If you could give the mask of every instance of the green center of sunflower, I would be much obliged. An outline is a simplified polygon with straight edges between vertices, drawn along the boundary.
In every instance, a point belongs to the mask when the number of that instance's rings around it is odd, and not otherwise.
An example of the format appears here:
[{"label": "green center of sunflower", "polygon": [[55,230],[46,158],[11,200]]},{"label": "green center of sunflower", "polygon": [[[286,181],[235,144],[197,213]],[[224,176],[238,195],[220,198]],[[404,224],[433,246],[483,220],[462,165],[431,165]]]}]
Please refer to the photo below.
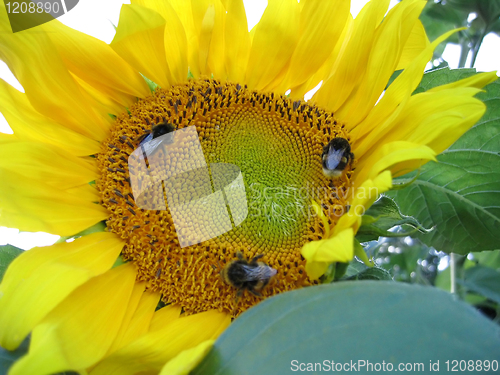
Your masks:
[{"label": "green center of sunflower", "polygon": [[[277,270],[276,279],[260,292],[265,296],[311,284],[304,270],[305,262],[299,251],[306,242],[321,239],[325,231],[324,225],[311,208],[312,201],[319,203],[332,223],[337,219],[335,212],[343,212],[345,203],[341,194],[348,185],[352,174],[350,170],[337,180],[330,180],[322,174],[321,154],[324,146],[334,137],[349,138],[343,127],[335,121],[333,114],[304,103],[291,101],[285,97],[251,91],[238,85],[210,80],[198,80],[164,90],[159,88],[155,94],[133,105],[128,112],[119,116],[99,160],[101,177],[98,183],[103,204],[111,213],[106,227],[126,240],[123,257],[138,264],[139,280],[146,281],[150,289],[162,292],[164,303],[179,303],[189,313],[213,309],[240,312],[259,301],[256,296],[246,293],[236,300],[236,289],[222,280],[219,272],[236,258],[239,251],[248,259],[264,254],[260,260]],[[224,163],[236,166],[241,171],[246,199],[246,214],[241,222],[235,221],[234,212],[231,217],[232,229],[215,237],[183,247],[176,232],[175,213],[172,207],[161,210],[147,210],[133,199],[130,177],[135,177],[127,164],[129,157],[140,145],[140,138],[153,130],[158,124],[169,124],[176,132],[194,125],[207,166]],[[178,136],[176,149],[185,151],[189,144],[183,144]],[[183,155],[172,150],[172,160],[183,160]]]}]

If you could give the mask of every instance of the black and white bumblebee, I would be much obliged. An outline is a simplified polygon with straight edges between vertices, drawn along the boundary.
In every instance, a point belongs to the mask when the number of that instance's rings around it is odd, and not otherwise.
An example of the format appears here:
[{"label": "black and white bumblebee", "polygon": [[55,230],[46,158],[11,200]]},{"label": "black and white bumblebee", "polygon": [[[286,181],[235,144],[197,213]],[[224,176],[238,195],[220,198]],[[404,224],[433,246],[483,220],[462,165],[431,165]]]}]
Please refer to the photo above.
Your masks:
[{"label": "black and white bumblebee", "polygon": [[242,253],[238,251],[236,255],[238,259],[232,261],[222,269],[220,273],[225,283],[238,289],[236,297],[239,298],[242,294],[244,290],[247,290],[255,296],[262,297],[261,290],[267,286],[273,277],[277,274],[277,270],[263,262],[259,262],[258,259],[262,258],[263,254],[258,255],[249,261],[245,259]]},{"label": "black and white bumblebee", "polygon": [[329,178],[337,178],[341,176],[347,165],[352,163],[354,155],[351,151],[351,147],[349,143],[346,139],[339,137],[335,137],[323,148],[322,159],[322,166],[324,175]]},{"label": "black and white bumblebee", "polygon": [[152,127],[151,131],[147,132],[138,138],[139,146],[142,147],[143,151],[146,155],[151,155],[155,153],[162,144],[171,144],[173,141],[173,134],[169,137],[165,137],[159,138],[162,136],[176,131],[175,126],[167,122],[162,122],[157,124]]}]

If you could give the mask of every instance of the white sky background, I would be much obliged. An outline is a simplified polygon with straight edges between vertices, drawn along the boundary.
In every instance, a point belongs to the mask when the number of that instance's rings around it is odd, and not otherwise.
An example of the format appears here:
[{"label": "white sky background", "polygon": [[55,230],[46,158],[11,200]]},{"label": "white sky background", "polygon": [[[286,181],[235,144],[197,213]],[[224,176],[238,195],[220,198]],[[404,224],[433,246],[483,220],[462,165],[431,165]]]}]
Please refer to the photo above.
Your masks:
[{"label": "white sky background", "polygon": [[[113,0],[80,0],[77,6],[65,15],[57,18],[62,22],[71,27],[86,33],[109,43],[113,38],[115,31],[113,26],[118,24],[120,9],[122,4],[129,4],[131,1]],[[11,244],[23,249],[29,249],[35,246],[47,246],[53,244],[60,237],[44,233],[34,233],[20,232],[16,229],[0,227],[0,245]],[[475,66],[478,71],[490,71],[495,70],[500,71],[500,37],[490,33],[484,40],[477,58]],[[267,0],[244,0],[248,20],[249,28],[253,27],[259,20],[267,4]],[[451,68],[457,68],[460,51],[459,46],[449,44],[444,52],[443,57],[449,64]],[[23,92],[22,88],[4,63],[0,61],[0,77]],[[364,0],[351,0],[351,12],[355,17],[368,1]],[[0,115],[0,132],[12,133],[4,118]],[[397,4],[397,0],[391,0],[391,7]]]}]

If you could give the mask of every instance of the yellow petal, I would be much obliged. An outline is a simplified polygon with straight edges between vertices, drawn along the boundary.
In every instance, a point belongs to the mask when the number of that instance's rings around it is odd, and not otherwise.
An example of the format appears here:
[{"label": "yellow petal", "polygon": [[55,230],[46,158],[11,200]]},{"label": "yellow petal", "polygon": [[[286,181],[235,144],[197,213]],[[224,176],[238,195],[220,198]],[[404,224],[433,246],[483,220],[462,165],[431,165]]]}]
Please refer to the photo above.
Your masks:
[{"label": "yellow petal", "polygon": [[[174,9],[184,27],[185,32],[186,32],[188,52],[188,63],[191,74],[196,78],[200,78],[199,57],[199,30],[195,29],[193,17],[194,9],[200,1],[172,0],[170,0],[170,3]],[[158,0],[152,2],[157,4]]]},{"label": "yellow petal", "polygon": [[396,69],[397,70],[405,69],[414,59],[418,57],[420,53],[428,47],[430,43],[428,39],[424,28],[421,22],[417,20],[409,36],[401,54],[401,56]]},{"label": "yellow petal", "polygon": [[352,228],[356,234],[361,224],[362,216],[369,207],[378,199],[379,195],[389,190],[392,186],[392,176],[390,171],[386,170],[372,180],[366,180],[359,186],[355,188],[351,188],[346,195],[349,199],[350,207],[349,211],[341,217],[335,226],[333,232],[333,236],[348,228]]},{"label": "yellow petal", "polygon": [[[361,181],[365,178],[358,175],[365,173],[378,158],[374,156],[381,147],[392,142],[402,140],[430,147],[436,155],[446,149],[476,122],[480,119],[485,110],[485,105],[473,97],[481,90],[473,87],[457,87],[443,90],[416,94],[406,99],[398,106],[390,117],[367,134],[355,147],[355,154],[359,156],[360,173],[355,177]],[[396,166],[393,172],[398,175],[404,171],[400,168],[418,167],[423,163],[419,161],[411,163],[409,157],[406,162]]]},{"label": "yellow petal", "polygon": [[[341,34],[337,43],[325,62],[323,64],[314,74],[309,80],[298,86],[291,88],[290,96],[292,99],[299,100],[303,99],[304,95],[316,87],[321,83],[330,77],[333,71],[335,63],[338,61],[338,57],[345,48],[353,30],[353,24],[354,22],[352,16],[349,14]],[[280,86],[278,86],[280,91],[286,90],[286,85]]]},{"label": "yellow petal", "polygon": [[248,63],[246,75],[246,82],[251,89],[260,89],[270,85],[273,81],[276,85],[275,79],[288,62],[293,52],[298,40],[299,34],[299,8],[298,3],[294,0],[271,0],[268,5],[260,21],[255,27]]},{"label": "yellow petal", "polygon": [[383,171],[389,169],[400,174],[411,172],[409,171],[392,170],[392,167],[402,162],[410,160],[423,160],[427,161],[431,160],[435,160],[436,153],[430,148],[420,143],[404,141],[393,141],[376,148],[378,149],[368,158],[361,160],[358,168],[356,169],[360,172],[355,175],[355,181],[364,181],[368,179],[373,179]]},{"label": "yellow petal", "polygon": [[166,21],[165,33],[164,37],[166,58],[172,78],[172,84],[184,82],[187,78],[188,74],[188,64],[187,37],[181,22],[175,12],[166,1],[164,5],[170,7],[170,9],[164,17]]},{"label": "yellow petal", "polygon": [[[431,58],[434,50],[438,45],[459,30],[453,30],[444,34],[438,38],[423,51],[411,63],[394,81],[385,92],[383,96],[374,108],[370,112],[366,118],[350,132],[356,138],[361,138],[368,134],[368,140],[356,145],[356,154],[359,157],[363,156],[369,147],[374,144],[374,134],[382,132],[381,125],[400,105],[409,98],[420,82],[426,65]],[[370,146],[367,142],[371,142]]]},{"label": "yellow petal", "polygon": [[[474,88],[456,88],[450,90],[426,93],[422,93],[412,96],[402,112],[391,126],[394,130],[392,134],[387,133],[385,139],[387,142],[397,139],[422,142],[422,144],[427,144],[431,142],[442,134],[443,130],[447,130],[446,138],[450,146],[464,132],[463,128],[454,128],[452,125],[454,120],[457,125],[462,119],[473,115],[481,117],[482,113],[477,113],[478,106],[483,107],[478,99],[472,98],[481,90]],[[401,128],[401,124],[405,124],[405,128]],[[474,125],[471,122],[469,126]]]},{"label": "yellow petal", "polygon": [[75,289],[93,277],[102,274],[111,268],[123,247],[123,242],[113,234],[102,232],[81,237],[70,243],[61,243],[49,247],[37,248],[24,252],[14,260],[7,270],[0,286],[0,343],[2,347],[11,350],[15,349],[40,320],[71,293]]},{"label": "yellow petal", "polygon": [[134,374],[142,372],[159,372],[166,363],[185,350],[193,348],[205,341],[215,339],[230,324],[230,315],[213,311],[208,311],[176,319],[159,330],[147,333],[129,345],[119,350],[99,363],[90,373],[91,375],[110,374],[115,373],[123,375]]},{"label": "yellow petal", "polygon": [[150,325],[149,329],[151,332],[160,330],[168,323],[174,320],[179,318],[182,309],[181,306],[171,304],[160,309],[155,312]]},{"label": "yellow petal", "polygon": [[468,100],[458,100],[456,104],[463,103],[459,108],[455,108],[445,111],[439,115],[433,117],[426,123],[421,123],[415,132],[428,131],[428,137],[423,137],[420,133],[412,134],[408,139],[411,141],[422,143],[427,145],[437,154],[441,153],[450,146],[475,124],[481,119],[486,110],[486,105],[479,100],[472,99]]},{"label": "yellow petal", "polygon": [[245,72],[251,47],[247,21],[245,10],[242,0],[228,0],[226,8],[227,12],[225,24],[224,42],[225,64],[228,80],[235,82],[242,82],[245,77]]},{"label": "yellow petal", "polygon": [[211,44],[213,31],[215,25],[215,21],[216,15],[215,6],[212,4],[207,8],[201,23],[201,28],[199,40],[200,45],[199,47],[200,73],[203,75],[207,75],[209,76],[211,72],[208,65],[208,59],[210,51]]},{"label": "yellow petal", "polygon": [[323,224],[325,229],[325,236],[323,237],[328,238],[330,235],[329,224],[328,220],[321,207],[318,203],[313,200],[312,203],[312,207],[316,215],[319,217]]},{"label": "yellow petal", "polygon": [[0,225],[17,228],[21,230],[34,232],[41,231],[66,236],[71,236],[107,218],[109,213],[103,207],[64,191],[48,185],[35,179],[28,178],[7,170],[0,169],[0,208]]},{"label": "yellow petal", "polygon": [[[31,104],[37,111],[63,126],[96,140],[103,140],[108,134],[108,130],[111,122],[107,113],[97,113],[82,93],[80,88],[72,77],[57,50],[47,34],[37,29],[29,29],[19,33],[5,32],[0,32],[0,58],[5,61],[23,87]],[[0,7],[0,21],[3,27],[8,22],[4,7]]]},{"label": "yellow petal", "polygon": [[301,251],[302,256],[306,259],[306,271],[309,277],[313,279],[317,279],[323,274],[330,263],[337,262],[343,262],[345,263],[351,261],[354,255],[354,249],[353,245],[354,233],[352,228],[347,228],[330,238],[306,243]]},{"label": "yellow petal", "polygon": [[164,35],[165,33],[165,20],[156,12],[140,6],[131,4],[133,5],[123,5],[120,14],[120,20],[115,37],[110,45],[112,49],[126,61],[135,69],[152,81],[163,87],[168,87],[171,81],[168,65],[166,60]]},{"label": "yellow petal", "polygon": [[343,47],[338,56],[330,78],[323,82],[322,86],[314,96],[313,100],[319,105],[335,111],[340,107],[353,91],[363,77],[366,67],[366,63],[371,51],[375,35],[375,31],[381,22],[389,5],[389,0],[376,0],[368,3],[362,10],[354,21],[353,26],[352,35],[348,34]]},{"label": "yellow petal", "polygon": [[4,81],[0,79],[0,112],[3,114],[16,135],[18,139],[47,143],[64,149],[68,154],[80,156],[87,155],[93,155],[100,151],[100,144],[94,140],[57,123],[37,112],[30,103],[26,95],[20,92]]},{"label": "yellow petal", "polygon": [[129,263],[110,270],[104,274],[93,278],[79,287],[46,316],[40,324],[35,327],[32,334],[29,353],[14,364],[10,371],[10,375],[27,374],[33,375],[54,373],[69,370],[81,371],[93,365],[105,355],[116,336],[126,312],[127,306],[134,288],[136,273],[135,266]]},{"label": "yellow petal", "polygon": [[[192,54],[192,58],[197,58],[196,65],[197,74],[194,78],[207,77],[207,60],[209,53],[211,35],[215,22],[215,5],[213,0],[191,0],[183,2],[190,3],[189,9],[192,13],[187,16],[192,18],[191,19],[192,34],[196,37],[192,39],[196,44],[192,47],[196,48],[196,54]],[[184,0],[173,0],[174,7],[181,8],[176,4]],[[183,7],[184,12],[188,10],[188,7]]]},{"label": "yellow petal", "polygon": [[201,343],[197,346],[193,348],[184,351],[179,354],[165,365],[159,375],[188,375],[202,360],[208,353],[212,347],[215,341],[213,340],[208,340]]},{"label": "yellow petal", "polygon": [[[306,272],[308,276],[311,280],[316,280],[320,278],[327,270],[330,263],[326,262],[311,261],[307,261],[305,268]],[[303,252],[302,254],[306,260],[307,259],[305,254]],[[302,253],[304,250],[303,248]],[[320,245],[319,243],[318,246]]]},{"label": "yellow petal", "polygon": [[[93,86],[76,75],[71,73],[72,76],[81,88],[82,92],[89,100],[93,102],[98,111],[110,114],[119,114],[125,111],[125,109],[131,104],[137,101],[137,98],[129,96],[124,95],[122,99],[118,95],[114,95],[122,102],[128,104],[120,104],[120,102],[115,100],[105,89],[101,88],[97,88]],[[150,93],[149,88],[148,86],[148,90]]]},{"label": "yellow petal", "polygon": [[93,202],[98,203],[100,199],[100,194],[94,184],[85,184],[83,185],[77,186],[73,188],[67,189],[65,190],[66,192],[82,199],[89,202]]},{"label": "yellow petal", "polygon": [[380,158],[376,164],[372,167],[371,174],[372,176],[384,170],[389,169],[391,170],[393,176],[403,175],[414,170],[412,169],[406,169],[402,166],[408,161],[419,161],[418,166],[422,165],[431,160],[435,160],[436,153],[433,149],[427,146],[416,144],[411,148],[404,148],[396,151],[397,147],[394,145],[400,142],[393,142],[383,147],[391,149],[390,153]]},{"label": "yellow petal", "polygon": [[[193,2],[184,0],[132,0],[132,4],[136,4],[153,10],[160,14],[166,21],[165,39],[167,60],[172,75],[172,79],[176,82],[181,78],[185,80],[187,76],[187,71],[183,69],[188,67],[191,74],[196,78],[200,78],[199,57],[199,37],[200,29],[195,27],[193,17],[193,13],[198,13],[198,8],[202,9],[202,17],[205,13],[208,2],[202,1]],[[176,17],[180,21],[182,29],[179,29],[178,25],[173,23],[172,17]],[[169,45],[169,41],[175,32],[174,45]],[[180,66],[175,63],[178,59],[182,60]],[[181,77],[180,72],[186,72],[185,76]],[[174,55],[174,60],[170,60],[172,52]],[[186,66],[184,60],[186,54],[187,60]],[[201,25],[201,19],[197,20]],[[186,42],[182,44],[185,37]],[[176,49],[180,50],[178,55]]]},{"label": "yellow petal", "polygon": [[125,317],[116,338],[113,343],[107,354],[108,355],[122,348],[147,332],[152,318],[159,301],[161,294],[154,292],[144,291],[145,283],[136,283],[132,297],[130,300]]},{"label": "yellow petal", "polygon": [[14,142],[19,140],[19,139],[15,134],[11,134],[1,133],[0,131],[0,144]]},{"label": "yellow petal", "polygon": [[50,38],[56,47],[69,70],[96,89],[119,103],[126,108],[138,97],[145,97],[151,93],[145,81],[136,70],[132,69],[129,64],[111,49],[109,45],[102,41],[68,27],[55,20],[43,25],[44,29],[49,33]]},{"label": "yellow petal", "polygon": [[225,80],[226,76],[224,62],[224,42],[225,10],[219,0],[213,0],[206,10],[201,25],[199,41],[200,73],[206,76],[213,74],[215,78]]},{"label": "yellow petal", "polygon": [[94,180],[98,177],[97,167],[95,161],[66,154],[63,150],[36,142],[28,142],[18,141],[14,142],[4,143],[0,149],[0,168],[2,168],[25,175],[37,180],[43,181],[47,184],[63,190],[79,186]]},{"label": "yellow petal", "polygon": [[351,127],[354,126],[364,119],[373,107],[379,98],[392,74],[396,68],[404,46],[426,2],[418,0],[408,0],[400,3],[394,8],[384,20],[379,29],[377,30],[370,55],[366,64],[366,72],[362,79],[358,88],[346,101],[338,110],[338,116]]},{"label": "yellow petal", "polygon": [[179,17],[169,1],[156,1],[134,0],[131,4],[136,4],[153,10],[161,15],[165,20],[166,24],[164,38],[166,59],[172,80],[172,84],[183,82],[187,79],[188,73],[188,43],[184,27]]},{"label": "yellow petal", "polygon": [[347,21],[349,14],[349,1],[343,1],[337,2],[333,1],[307,1],[303,6],[300,16],[300,37],[291,59],[286,81],[289,87],[294,87],[303,83],[311,77],[323,64],[331,53],[337,43]]}]

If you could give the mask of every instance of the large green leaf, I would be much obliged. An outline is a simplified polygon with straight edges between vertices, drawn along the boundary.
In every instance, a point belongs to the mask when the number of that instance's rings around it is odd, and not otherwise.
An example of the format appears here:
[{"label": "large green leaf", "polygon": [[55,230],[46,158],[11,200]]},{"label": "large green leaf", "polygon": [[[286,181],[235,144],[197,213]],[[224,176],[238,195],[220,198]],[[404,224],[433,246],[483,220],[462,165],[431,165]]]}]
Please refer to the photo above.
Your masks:
[{"label": "large green leaf", "polygon": [[11,245],[6,245],[4,246],[0,246],[0,281],[1,281],[6,270],[10,263],[19,255],[25,251]]},{"label": "large green leaf", "polygon": [[[424,367],[420,372],[430,373],[429,364],[439,362],[440,370],[447,373],[445,361],[454,359],[499,361],[500,357],[500,327],[484,317],[474,309],[445,292],[433,288],[383,281],[356,281],[337,283],[302,289],[282,294],[266,300],[243,314],[221,335],[208,355],[192,374],[230,375],[265,374],[291,374],[302,363],[319,363],[326,366],[314,373],[328,370],[332,360],[336,363],[356,363],[360,360],[369,361],[373,364],[391,363],[395,372],[400,363],[422,363]],[[358,373],[375,373],[375,369],[367,372],[365,367],[356,367]],[[339,373],[354,372],[350,366]]]},{"label": "large green leaf", "polygon": [[[403,213],[414,217],[426,228],[435,226],[436,230],[428,234],[416,234],[423,242],[439,250],[464,254],[469,252],[500,249],[499,237],[500,229],[500,80],[486,86],[486,92],[478,95],[487,105],[487,111],[481,120],[452,146],[437,157],[439,163],[430,162],[423,166],[416,181],[407,188],[388,193],[398,204]],[[425,75],[420,88],[416,91],[423,91],[435,86],[470,75],[470,70],[461,70],[455,71],[441,70]],[[415,175],[414,173],[400,177],[397,181],[404,182],[410,181]]]},{"label": "large green leaf", "polygon": [[468,290],[479,294],[486,297],[491,300],[500,303],[500,272],[490,268],[477,265],[466,270],[465,271],[464,280],[456,280],[468,289]]}]

